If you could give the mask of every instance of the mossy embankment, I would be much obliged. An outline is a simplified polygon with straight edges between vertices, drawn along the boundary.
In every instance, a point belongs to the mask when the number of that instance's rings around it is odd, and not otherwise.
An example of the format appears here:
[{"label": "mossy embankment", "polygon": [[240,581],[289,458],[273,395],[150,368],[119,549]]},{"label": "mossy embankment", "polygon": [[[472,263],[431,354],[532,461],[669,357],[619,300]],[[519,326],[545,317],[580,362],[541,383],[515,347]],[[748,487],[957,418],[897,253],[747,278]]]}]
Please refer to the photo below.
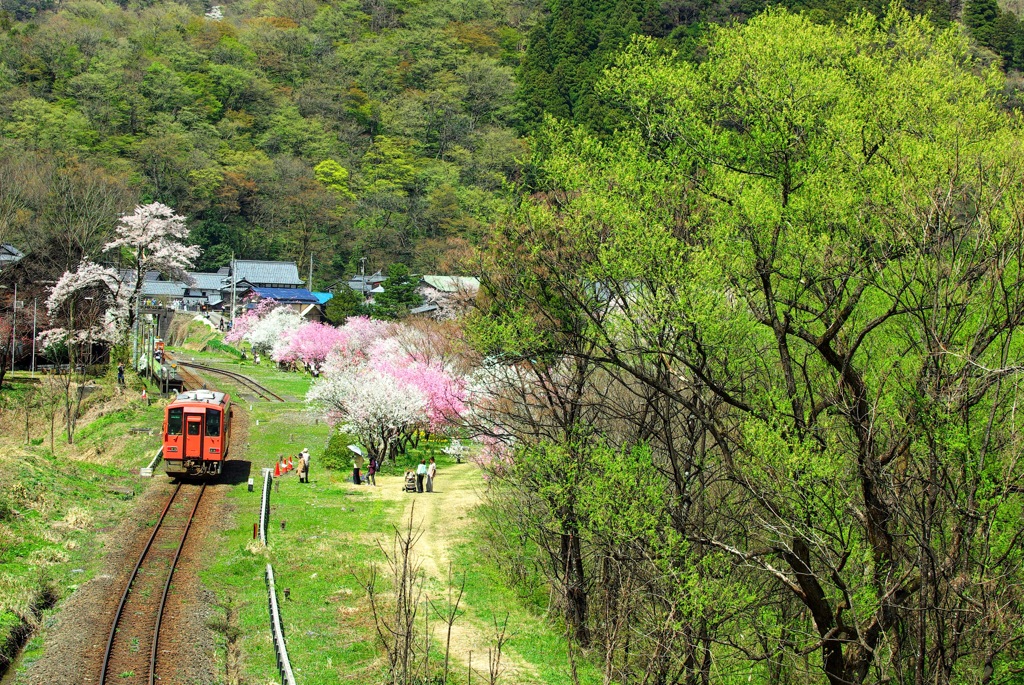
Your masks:
[{"label": "mossy embankment", "polygon": [[204,350],[212,343],[222,343],[223,334],[214,326],[206,320],[194,313],[184,312],[177,312],[173,317],[169,326],[166,343],[181,350],[196,351]]},{"label": "mossy embankment", "polygon": [[[27,638],[26,662],[31,662],[43,645],[36,629],[47,624],[57,605],[97,571],[104,554],[103,533],[112,529],[131,508],[136,498],[149,484],[138,477],[138,468],[149,461],[159,446],[161,403],[144,404],[136,390],[119,390],[111,378],[92,379],[82,405],[73,444],[68,444],[60,410],[51,418],[47,413],[44,395],[55,391],[48,379],[17,374],[0,391],[0,671],[4,670]],[[154,429],[152,435],[140,429]]]}]

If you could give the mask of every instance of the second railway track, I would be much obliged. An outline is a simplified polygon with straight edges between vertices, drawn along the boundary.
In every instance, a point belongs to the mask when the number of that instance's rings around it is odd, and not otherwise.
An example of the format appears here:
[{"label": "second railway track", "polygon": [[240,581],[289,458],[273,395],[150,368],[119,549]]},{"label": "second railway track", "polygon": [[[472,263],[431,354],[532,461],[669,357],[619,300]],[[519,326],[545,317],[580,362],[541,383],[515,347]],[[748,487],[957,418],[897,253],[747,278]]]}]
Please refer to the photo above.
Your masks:
[{"label": "second railway track", "polygon": [[202,382],[196,375],[187,370],[194,369],[199,371],[217,374],[233,380],[241,386],[255,393],[265,400],[284,402],[283,398],[261,384],[249,377],[239,373],[192,362],[186,362],[168,355],[167,360],[176,364],[184,373],[179,373],[186,385],[196,386],[188,389],[198,389],[204,386]]},{"label": "second railway track", "polygon": [[161,628],[168,597],[171,591],[174,572],[207,485],[178,483],[168,499],[140,556],[125,586],[113,619],[103,659],[98,685],[114,683],[126,685],[154,685],[157,681],[157,669],[166,650],[160,650]]}]

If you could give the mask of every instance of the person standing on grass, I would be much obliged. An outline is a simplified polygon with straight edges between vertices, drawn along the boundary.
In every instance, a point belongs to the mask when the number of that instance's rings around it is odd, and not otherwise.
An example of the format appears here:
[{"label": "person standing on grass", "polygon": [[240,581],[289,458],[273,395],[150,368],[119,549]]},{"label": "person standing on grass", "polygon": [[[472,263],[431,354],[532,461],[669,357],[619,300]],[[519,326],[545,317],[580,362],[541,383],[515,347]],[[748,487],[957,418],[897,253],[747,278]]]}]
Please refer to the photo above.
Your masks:
[{"label": "person standing on grass", "polygon": [[117,371],[117,381],[119,386],[125,386],[125,367],[123,362],[118,364]]},{"label": "person standing on grass", "polygon": [[348,448],[355,456],[353,460],[353,474],[352,481],[354,485],[361,485],[361,475],[360,473],[364,463],[364,457],[362,449],[357,445],[349,445]]},{"label": "person standing on grass", "polygon": [[377,468],[376,458],[373,456],[371,456],[368,463],[367,480],[368,483],[375,487],[375,475]]},{"label": "person standing on grass", "polygon": [[430,457],[429,464],[426,475],[426,492],[433,493],[433,481],[437,470],[434,457]]},{"label": "person standing on grass", "polygon": [[309,483],[309,466],[310,456],[308,448],[304,448],[299,456],[299,481],[305,483]]},{"label": "person standing on grass", "polygon": [[416,477],[417,493],[424,493],[424,478],[427,473],[427,468],[424,460],[421,459],[416,472]]}]

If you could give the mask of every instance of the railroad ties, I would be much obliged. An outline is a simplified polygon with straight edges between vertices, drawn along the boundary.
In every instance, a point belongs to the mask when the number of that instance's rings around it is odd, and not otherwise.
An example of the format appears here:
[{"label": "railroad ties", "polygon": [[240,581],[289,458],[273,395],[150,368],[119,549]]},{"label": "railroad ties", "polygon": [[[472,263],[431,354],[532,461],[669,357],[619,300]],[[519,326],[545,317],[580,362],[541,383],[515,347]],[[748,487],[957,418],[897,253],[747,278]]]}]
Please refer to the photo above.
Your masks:
[{"label": "railroad ties", "polygon": [[272,401],[285,402],[283,398],[250,377],[239,373],[193,362],[188,362],[166,355],[167,360],[176,366],[176,371],[188,390],[200,389],[204,388],[204,381],[192,370],[216,374],[231,379],[244,388],[252,391],[265,400]]},{"label": "railroad ties", "polygon": [[163,616],[174,573],[206,485],[178,483],[169,497],[139,558],[125,586],[113,620],[102,663],[99,685],[118,683],[146,683],[154,685],[161,662],[160,633]]}]

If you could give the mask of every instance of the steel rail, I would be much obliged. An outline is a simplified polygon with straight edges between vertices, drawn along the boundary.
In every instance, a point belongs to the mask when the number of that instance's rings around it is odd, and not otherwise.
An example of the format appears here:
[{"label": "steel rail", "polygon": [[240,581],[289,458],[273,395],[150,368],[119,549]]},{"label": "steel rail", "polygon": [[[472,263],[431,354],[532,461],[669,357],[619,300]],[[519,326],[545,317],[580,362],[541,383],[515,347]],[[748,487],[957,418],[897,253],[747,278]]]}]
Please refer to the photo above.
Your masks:
[{"label": "steel rail", "polygon": [[167,598],[175,570],[198,507],[206,488],[206,484],[202,483],[200,489],[186,524],[172,562],[163,590],[158,610],[151,651],[150,664],[149,685],[155,685],[156,663],[159,638],[162,619]]},{"label": "steel rail", "polygon": [[182,366],[212,373],[220,374],[234,379],[244,386],[253,391],[265,399],[274,399],[281,402],[285,401],[282,397],[247,376],[231,371],[217,368],[192,362],[186,362],[176,359],[175,363]]},{"label": "steel rail", "polygon": [[182,487],[182,483],[178,483],[175,489],[168,500],[134,568],[122,595],[113,620],[105,651],[100,674],[99,685],[105,685],[107,673],[111,655],[116,637],[117,629],[121,619],[131,588],[137,577],[140,569],[172,504]]}]

